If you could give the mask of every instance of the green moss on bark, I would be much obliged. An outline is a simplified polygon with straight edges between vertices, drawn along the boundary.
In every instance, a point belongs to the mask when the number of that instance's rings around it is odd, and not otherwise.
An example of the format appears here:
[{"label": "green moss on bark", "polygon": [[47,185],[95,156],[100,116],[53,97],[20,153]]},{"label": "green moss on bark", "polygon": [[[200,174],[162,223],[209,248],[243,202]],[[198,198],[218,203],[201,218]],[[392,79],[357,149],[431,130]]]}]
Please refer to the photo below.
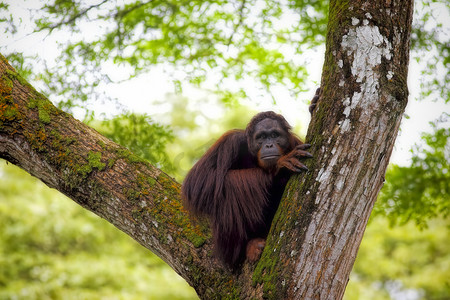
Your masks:
[{"label": "green moss on bark", "polygon": [[89,174],[95,169],[101,171],[106,167],[105,163],[101,162],[101,153],[99,152],[89,151],[87,159],[87,163],[78,165],[76,168],[76,172],[82,176],[84,179]]},{"label": "green moss on bark", "polygon": [[45,124],[49,124],[51,120],[51,114],[56,112],[56,111],[52,103],[48,100],[42,96],[43,97],[33,98],[29,99],[27,106],[29,109],[33,109],[37,108],[38,110],[38,116],[40,121]]},{"label": "green moss on bark", "polygon": [[22,118],[18,105],[14,101],[12,93],[13,87],[13,80],[14,76],[10,75],[11,71],[8,70],[1,76],[0,81],[0,128],[4,128],[3,124],[11,124],[11,127],[17,127]]}]

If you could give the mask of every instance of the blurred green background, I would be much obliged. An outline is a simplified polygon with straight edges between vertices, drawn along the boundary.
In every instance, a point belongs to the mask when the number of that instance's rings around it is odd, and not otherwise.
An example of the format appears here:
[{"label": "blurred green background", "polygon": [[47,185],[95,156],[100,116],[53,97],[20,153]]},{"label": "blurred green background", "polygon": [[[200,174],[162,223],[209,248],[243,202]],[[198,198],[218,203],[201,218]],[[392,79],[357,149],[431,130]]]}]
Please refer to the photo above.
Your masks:
[{"label": "blurred green background", "polygon": [[195,298],[195,292],[161,260],[129,237],[104,220],[85,210],[57,191],[49,188],[22,170],[2,160],[0,168],[0,299],[190,299]]}]

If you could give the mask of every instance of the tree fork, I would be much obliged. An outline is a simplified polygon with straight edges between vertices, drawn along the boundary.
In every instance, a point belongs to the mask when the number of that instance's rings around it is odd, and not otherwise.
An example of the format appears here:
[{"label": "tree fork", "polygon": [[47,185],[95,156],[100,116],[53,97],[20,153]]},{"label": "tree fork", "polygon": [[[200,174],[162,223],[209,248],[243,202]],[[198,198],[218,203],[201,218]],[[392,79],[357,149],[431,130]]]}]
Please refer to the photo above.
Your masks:
[{"label": "tree fork", "polygon": [[0,157],[19,166],[51,187],[59,190],[81,205],[107,220],[158,255],[193,286],[201,298],[341,299],[374,202],[383,182],[384,175],[407,100],[406,82],[413,1],[387,0],[383,1],[330,1],[326,56],[322,78],[322,91],[309,128],[306,140],[313,145],[314,159],[308,162],[310,173],[292,177],[273,223],[262,258],[256,265],[244,265],[239,274],[233,274],[221,267],[213,257],[208,226],[202,222],[192,223],[181,206],[179,193],[180,187],[172,178],[52,105],[44,96],[37,92],[17,74],[0,55]]}]

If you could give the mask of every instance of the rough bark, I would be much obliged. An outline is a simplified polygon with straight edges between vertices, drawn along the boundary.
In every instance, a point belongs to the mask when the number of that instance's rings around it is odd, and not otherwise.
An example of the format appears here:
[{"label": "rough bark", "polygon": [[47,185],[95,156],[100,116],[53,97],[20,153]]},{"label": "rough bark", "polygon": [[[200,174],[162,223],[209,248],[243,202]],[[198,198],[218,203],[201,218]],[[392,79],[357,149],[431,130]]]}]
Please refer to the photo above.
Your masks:
[{"label": "rough bark", "polygon": [[195,287],[198,293],[206,297],[216,297],[218,292],[228,294],[236,279],[229,277],[227,271],[222,269],[216,260],[211,259],[210,233],[207,224],[192,223],[181,206],[180,185],[169,176],[69,115],[57,109],[46,98],[20,77],[0,54],[0,157],[22,168],[45,183],[50,187],[58,190],[82,206],[110,222],[166,261],[173,269]]},{"label": "rough bark", "polygon": [[17,74],[4,58],[0,58],[0,157],[21,167],[53,188],[57,189],[81,205],[107,220],[158,255],[195,288],[201,298],[341,299],[372,207],[383,182],[385,172],[407,99],[406,82],[413,1],[380,1],[331,1],[326,56],[322,80],[322,92],[308,131],[307,141],[313,145],[314,160],[308,162],[311,172],[291,180],[276,216],[261,260],[255,265],[244,265],[239,273],[233,274],[219,265],[212,255],[208,225],[200,222],[192,223],[181,206],[179,193],[180,185],[167,175],[53,106],[44,96],[37,92]]},{"label": "rough bark", "polygon": [[275,298],[302,299],[341,299],[343,295],[367,222],[378,193],[382,186],[385,172],[407,101],[407,69],[409,57],[409,42],[413,8],[413,1],[399,1],[330,1],[330,7],[326,53],[321,85],[323,90],[309,127],[306,142],[312,144],[315,158],[309,166],[311,171],[302,183],[291,181],[272,227],[268,246],[254,276],[262,283],[267,281],[275,284],[263,286],[267,293]]}]

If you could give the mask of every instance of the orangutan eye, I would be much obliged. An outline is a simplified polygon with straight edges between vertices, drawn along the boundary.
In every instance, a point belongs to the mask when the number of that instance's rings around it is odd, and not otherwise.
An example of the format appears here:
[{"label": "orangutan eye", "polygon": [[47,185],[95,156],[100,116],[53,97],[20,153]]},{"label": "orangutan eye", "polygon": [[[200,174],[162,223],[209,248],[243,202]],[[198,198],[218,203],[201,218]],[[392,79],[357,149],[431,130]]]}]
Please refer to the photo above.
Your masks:
[{"label": "orangutan eye", "polygon": [[256,137],[257,141],[259,139],[266,139],[267,137],[267,135],[265,133],[261,133],[257,135]]}]

